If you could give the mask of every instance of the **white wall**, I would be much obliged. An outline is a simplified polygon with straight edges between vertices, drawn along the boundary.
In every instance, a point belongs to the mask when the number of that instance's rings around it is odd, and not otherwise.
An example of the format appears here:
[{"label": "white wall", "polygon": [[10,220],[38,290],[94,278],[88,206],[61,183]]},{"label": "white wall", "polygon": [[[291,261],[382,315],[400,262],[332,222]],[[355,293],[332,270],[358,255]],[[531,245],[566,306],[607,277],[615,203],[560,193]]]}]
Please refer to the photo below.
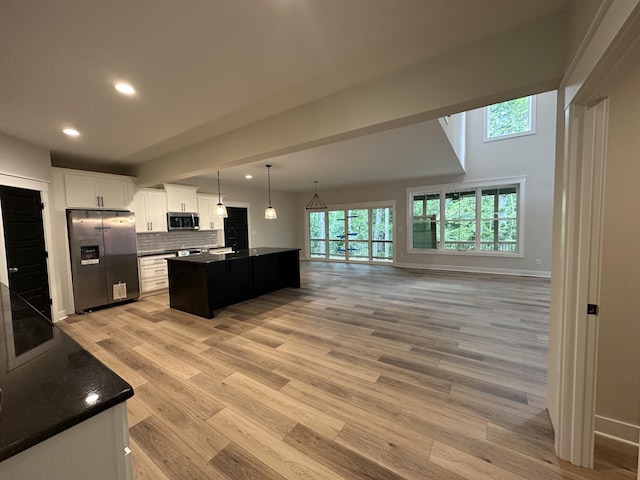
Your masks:
[{"label": "white wall", "polygon": [[23,178],[48,182],[51,175],[51,164],[49,152],[47,149],[34,145],[14,137],[0,133],[0,173]]},{"label": "white wall", "polygon": [[[358,187],[318,192],[327,204],[363,203],[377,201],[396,201],[395,219],[396,225],[396,263],[403,266],[529,274],[549,276],[551,268],[551,246],[556,110],[556,92],[548,92],[537,96],[537,134],[483,143],[483,109],[474,110],[466,113],[466,174],[453,178],[422,178]],[[407,249],[407,206],[406,188],[464,181],[468,182],[526,175],[524,214],[524,250],[522,258],[507,258],[451,254],[408,254]],[[311,194],[302,194],[298,196],[299,214],[303,220],[305,213],[303,207],[310,199]],[[398,156],[394,161],[401,161],[401,151]],[[542,262],[537,266],[536,259]]]},{"label": "white wall", "polygon": [[[278,218],[274,220],[265,220],[264,212],[268,204],[268,194],[266,185],[257,185],[256,181],[247,182],[251,186],[225,182],[224,177],[224,171],[221,171],[221,191],[224,204],[249,203],[250,247],[288,247],[301,248],[302,244],[299,233],[302,227],[299,226],[300,219],[296,206],[296,195],[291,193],[272,191],[271,194],[273,206],[276,210]],[[186,179],[180,183],[198,186],[198,193],[204,193],[217,194],[217,184],[215,179],[208,180],[198,179]]]},{"label": "white wall", "polygon": [[463,169],[465,168],[466,146],[466,112],[461,112],[461,113],[439,118],[439,122],[459,161]]},{"label": "white wall", "polygon": [[269,117],[258,119],[242,127],[229,131],[234,122],[221,122],[217,125],[220,135],[138,165],[131,174],[138,177],[138,186],[151,186],[167,181],[175,182],[230,166],[235,166],[349,138],[436,118],[454,111],[464,111],[482,105],[557,87],[565,69],[564,34],[564,12],[558,12],[532,21],[425,61],[327,96]]},{"label": "white wall", "polygon": [[[48,269],[50,294],[53,301],[52,312],[54,320],[60,318],[57,314],[61,307],[60,294],[58,286],[55,253],[57,247],[52,219],[53,205],[53,193],[50,187],[51,171],[50,155],[48,150],[11,136],[0,133],[0,184],[38,191],[45,206],[43,210],[43,223],[46,248],[49,252]],[[8,284],[8,275],[2,222],[0,218],[0,279],[3,283]]]},{"label": "white wall", "polygon": [[[606,170],[603,232],[597,378],[596,411],[598,418],[597,430],[609,430],[618,426],[623,430],[618,434],[623,438],[629,437],[622,432],[632,430],[632,440],[637,441],[640,422],[640,277],[640,227],[636,207],[640,177],[638,114],[640,110],[640,67],[636,63],[631,72],[610,94],[609,131]],[[632,424],[636,429],[625,428],[625,424]]]}]

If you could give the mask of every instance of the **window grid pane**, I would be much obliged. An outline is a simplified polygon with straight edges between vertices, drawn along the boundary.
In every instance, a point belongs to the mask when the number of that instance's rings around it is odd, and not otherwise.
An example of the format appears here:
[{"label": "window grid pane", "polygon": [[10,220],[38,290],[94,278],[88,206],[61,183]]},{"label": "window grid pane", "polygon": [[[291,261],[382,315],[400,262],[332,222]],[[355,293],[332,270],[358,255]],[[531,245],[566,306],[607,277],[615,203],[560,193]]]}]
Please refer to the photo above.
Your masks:
[{"label": "window grid pane", "polygon": [[532,131],[532,97],[525,97],[492,105],[486,107],[486,139],[498,138],[504,136],[526,133]]},{"label": "window grid pane", "polygon": [[365,261],[382,262],[393,262],[393,208],[381,208],[341,210],[331,210],[327,212],[309,212],[309,249],[311,258],[361,262]]},{"label": "window grid pane", "polygon": [[440,195],[440,192],[414,194],[412,199],[413,205],[413,218],[412,222],[413,236],[413,248],[430,249],[437,249],[439,244]]},{"label": "window grid pane", "polygon": [[[518,185],[507,185],[498,187],[486,187],[438,193],[413,193],[411,198],[414,208],[412,223],[413,249],[436,249],[460,251],[493,251],[514,253],[518,251]],[[440,245],[440,222],[436,221],[436,216],[426,215],[432,211],[439,211],[441,208],[444,219],[442,223],[444,244]],[[439,203],[428,206],[428,199],[437,199]]]}]

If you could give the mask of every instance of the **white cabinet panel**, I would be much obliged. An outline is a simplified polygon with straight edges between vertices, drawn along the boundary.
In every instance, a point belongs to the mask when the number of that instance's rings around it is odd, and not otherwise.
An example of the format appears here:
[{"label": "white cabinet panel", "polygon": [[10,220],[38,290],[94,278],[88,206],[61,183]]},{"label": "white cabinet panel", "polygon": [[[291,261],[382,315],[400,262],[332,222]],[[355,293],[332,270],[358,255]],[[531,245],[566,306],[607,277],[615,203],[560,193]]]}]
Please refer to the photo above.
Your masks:
[{"label": "white cabinet panel", "polygon": [[165,189],[167,196],[167,207],[169,212],[188,212],[193,213],[197,212],[197,200],[196,193],[197,187],[165,184]]},{"label": "white cabinet panel", "polygon": [[166,195],[164,191],[153,189],[144,189],[136,192],[134,196],[133,201],[129,209],[136,213],[136,233],[151,232],[167,232],[166,203]]},{"label": "white cabinet panel", "polygon": [[198,208],[198,212],[200,219],[200,231],[209,230],[220,230],[224,228],[224,219],[215,216],[215,208],[219,201],[218,196],[202,194],[197,194]]},{"label": "white cabinet panel", "polygon": [[170,254],[163,254],[161,255],[157,255],[141,257],[139,259],[140,290],[142,294],[168,288],[168,270],[166,258],[175,256]]},{"label": "white cabinet panel", "polygon": [[67,207],[80,208],[100,208],[125,209],[131,200],[131,181],[128,177],[117,178],[113,176],[105,176],[67,173],[64,177],[65,179],[65,190]]},{"label": "white cabinet panel", "polygon": [[130,187],[126,181],[107,178],[103,178],[96,181],[98,194],[101,198],[102,207],[107,208],[125,209],[129,202],[128,191]]},{"label": "white cabinet panel", "polygon": [[126,404],[121,403],[78,424],[26,450],[11,457],[0,463],[0,478],[10,480],[29,480],[36,479],[59,480],[133,480],[130,452]]}]

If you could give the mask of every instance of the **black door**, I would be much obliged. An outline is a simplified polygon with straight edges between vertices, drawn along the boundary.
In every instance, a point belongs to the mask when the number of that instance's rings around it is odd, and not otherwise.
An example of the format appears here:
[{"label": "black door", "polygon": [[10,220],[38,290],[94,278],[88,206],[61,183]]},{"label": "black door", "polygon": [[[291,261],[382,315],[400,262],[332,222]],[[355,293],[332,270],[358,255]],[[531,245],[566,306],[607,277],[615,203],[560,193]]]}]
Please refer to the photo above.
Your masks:
[{"label": "black door", "polygon": [[247,219],[247,208],[227,207],[228,217],[224,219],[225,247],[232,247],[235,242],[239,250],[245,250],[249,248],[248,224]]},{"label": "black door", "polygon": [[45,316],[51,320],[51,309],[48,278],[43,226],[42,207],[40,192],[31,190],[5,186],[0,186],[0,204],[3,222],[7,264],[9,272],[9,287],[20,295]]}]

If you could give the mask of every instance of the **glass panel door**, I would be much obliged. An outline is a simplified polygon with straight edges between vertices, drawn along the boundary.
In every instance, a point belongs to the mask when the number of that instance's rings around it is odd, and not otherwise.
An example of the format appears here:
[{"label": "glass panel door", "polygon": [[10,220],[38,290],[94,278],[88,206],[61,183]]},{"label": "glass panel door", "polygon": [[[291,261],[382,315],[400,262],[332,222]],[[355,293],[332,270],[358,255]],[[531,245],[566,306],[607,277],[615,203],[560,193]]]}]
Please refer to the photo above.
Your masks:
[{"label": "glass panel door", "polygon": [[350,260],[363,261],[370,261],[369,250],[369,209],[348,210],[347,221],[348,226],[347,243],[347,255]]},{"label": "glass panel door", "polygon": [[376,208],[371,210],[372,250],[372,261],[393,261],[393,212],[391,208]]},{"label": "glass panel door", "polygon": [[309,227],[310,249],[310,254],[311,258],[327,258],[326,226],[326,216],[325,212],[309,212]]},{"label": "glass panel door", "polygon": [[328,211],[329,231],[329,259],[346,259],[346,230],[345,226],[346,220],[345,215],[345,211],[342,210]]}]

